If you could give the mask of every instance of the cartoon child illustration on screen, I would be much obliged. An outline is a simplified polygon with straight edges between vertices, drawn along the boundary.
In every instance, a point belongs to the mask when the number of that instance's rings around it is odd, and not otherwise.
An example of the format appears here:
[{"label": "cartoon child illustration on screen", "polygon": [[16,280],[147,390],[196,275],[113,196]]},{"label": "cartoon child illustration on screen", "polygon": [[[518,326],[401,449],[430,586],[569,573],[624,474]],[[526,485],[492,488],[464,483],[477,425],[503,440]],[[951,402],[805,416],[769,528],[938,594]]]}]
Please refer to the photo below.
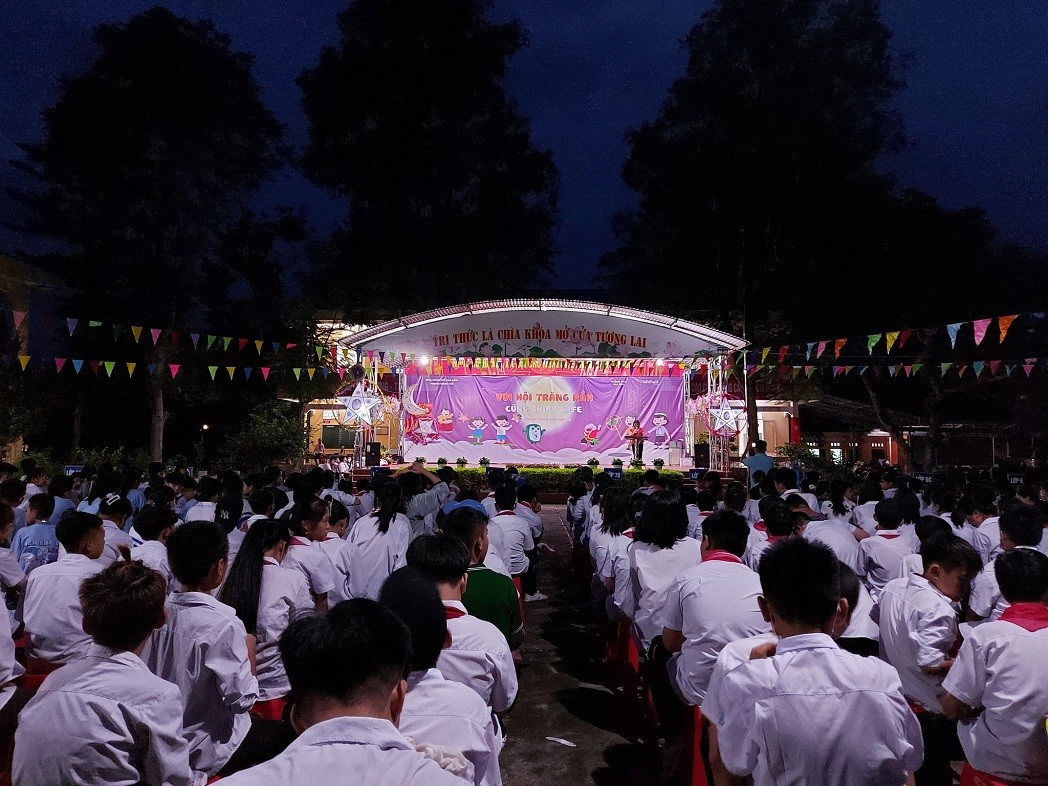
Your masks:
[{"label": "cartoon child illustration on screen", "polygon": [[483,430],[489,426],[484,418],[479,416],[474,416],[469,421],[469,426],[471,430],[471,438],[474,443],[480,445],[483,441]]},{"label": "cartoon child illustration on screen", "polygon": [[667,428],[668,420],[667,416],[663,413],[655,413],[652,417],[652,426],[650,440],[654,445],[659,446],[665,445],[669,440],[669,433]]},{"label": "cartoon child illustration on screen", "polygon": [[493,425],[496,437],[495,444],[499,444],[503,445],[507,444],[507,432],[513,425],[508,416],[504,415],[500,415],[495,418]]},{"label": "cartoon child illustration on screen", "polygon": [[581,442],[593,446],[598,444],[601,428],[601,426],[592,423],[588,423],[584,428],[583,434]]},{"label": "cartoon child illustration on screen", "polygon": [[435,419],[436,423],[436,428],[439,433],[449,433],[453,431],[454,425],[454,421],[451,411],[445,407],[441,409]]}]

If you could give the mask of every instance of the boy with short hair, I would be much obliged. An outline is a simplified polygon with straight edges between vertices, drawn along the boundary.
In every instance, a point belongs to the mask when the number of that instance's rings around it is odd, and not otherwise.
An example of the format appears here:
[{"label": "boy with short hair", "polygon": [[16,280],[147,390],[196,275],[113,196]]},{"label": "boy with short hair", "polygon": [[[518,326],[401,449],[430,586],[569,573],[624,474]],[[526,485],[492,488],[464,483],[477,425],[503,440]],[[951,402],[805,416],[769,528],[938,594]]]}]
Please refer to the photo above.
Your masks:
[{"label": "boy with short hair", "polygon": [[[1048,557],[1031,548],[1010,549],[992,563],[1001,592],[1008,605],[998,620],[975,626],[963,644],[943,684],[942,709],[949,718],[960,719],[959,738],[969,763],[964,766],[990,779],[1026,783],[1048,783],[1048,746],[1045,742],[1045,719],[1048,715],[1048,610]],[[1001,518],[1001,532],[1005,533],[1005,514]]]},{"label": "boy with short hair", "polygon": [[13,477],[0,483],[0,501],[12,508],[15,514],[14,531],[16,533],[26,524],[26,512],[22,505],[25,499],[26,482]]},{"label": "boy with short hair", "polygon": [[961,641],[955,604],[967,599],[971,580],[982,567],[981,559],[973,547],[961,538],[950,535],[932,539],[921,548],[924,572],[893,580],[886,585],[880,598],[879,623],[881,656],[898,670],[905,696],[916,713],[921,726],[925,750],[924,763],[915,775],[917,784],[949,784],[951,778],[950,761],[959,758],[960,748],[957,738],[956,724],[945,716],[939,698],[943,679],[950,669]]},{"label": "boy with short hair", "polygon": [[56,525],[58,520],[65,511],[73,509],[77,506],[72,499],[74,480],[72,476],[61,475],[51,479],[48,488],[48,494],[52,496],[54,502],[52,512],[48,520],[52,525]]},{"label": "boy with short hair", "polygon": [[880,594],[889,582],[901,577],[903,562],[906,556],[917,551],[916,537],[912,538],[900,532],[906,512],[905,507],[900,500],[886,499],[877,503],[875,509],[876,529],[870,537],[862,540],[859,545],[859,561],[856,572],[859,576],[864,578],[867,587],[875,603],[879,602]]},{"label": "boy with short hair", "polygon": [[437,666],[445,677],[469,686],[496,712],[506,711],[516,698],[518,686],[514,662],[505,636],[492,624],[470,615],[461,600],[466,587],[470,555],[460,541],[447,535],[423,535],[413,541],[407,550],[407,564],[419,570],[435,584],[443,602],[448,620],[448,630],[452,638],[451,645],[441,653]]},{"label": "boy with short hair", "polygon": [[36,568],[28,578],[24,600],[23,615],[26,630],[28,667],[31,672],[47,673],[55,667],[79,659],[90,642],[90,636],[84,632],[79,590],[84,579],[98,573],[106,566],[98,561],[104,547],[104,527],[99,516],[82,512],[72,512],[63,517],[56,527],[56,536],[67,552],[55,562]]},{"label": "boy with short hair", "polygon": [[889,665],[840,650],[829,636],[839,618],[847,615],[847,602],[841,599],[838,559],[825,545],[790,537],[771,546],[760,561],[761,611],[779,637],[772,657],[752,660],[727,673],[719,691],[719,711],[708,718],[716,728],[711,741],[725,767],[736,776],[752,775],[757,786],[779,783],[844,784],[851,786],[902,786],[920,763],[922,751],[920,729],[903,696],[898,675]]},{"label": "boy with short hair", "polygon": [[460,786],[464,782],[418,752],[397,728],[405,699],[410,652],[409,635],[403,623],[388,609],[368,599],[355,599],[338,604],[328,615],[295,620],[281,637],[280,649],[295,700],[289,717],[300,736],[278,757],[222,781],[222,786],[315,786],[349,780],[361,786]]},{"label": "boy with short hair", "polygon": [[38,494],[30,498],[26,513],[25,526],[17,531],[11,543],[11,552],[25,574],[28,575],[40,566],[55,562],[59,555],[59,543],[56,533],[57,520],[51,521],[55,503],[55,498],[48,494]]},{"label": "boy with short hair", "polygon": [[155,674],[177,685],[182,691],[185,730],[192,770],[209,778],[217,774],[225,776],[267,760],[284,749],[294,736],[283,722],[261,720],[249,712],[258,698],[258,683],[253,673],[246,629],[233,610],[209,594],[221,585],[227,569],[228,538],[220,526],[210,521],[190,521],[174,530],[167,539],[168,560],[172,573],[182,587],[168,596],[166,625],[156,632],[147,644],[142,658]]},{"label": "boy with short hair", "polygon": [[416,742],[442,746],[462,753],[472,765],[475,786],[499,786],[502,781],[498,762],[503,740],[496,728],[490,709],[472,689],[460,683],[446,679],[437,667],[438,657],[451,640],[444,608],[434,584],[417,569],[407,566],[394,571],[387,579],[380,592],[379,601],[397,615],[410,631],[411,654],[407,693],[398,726],[402,733]]},{"label": "boy with short hair", "polygon": [[173,576],[168,561],[166,543],[169,536],[179,521],[173,510],[147,506],[135,516],[135,528],[142,540],[142,544],[132,548],[130,552],[132,560],[140,560],[148,567],[158,572],[165,580],[169,592],[174,590]]},{"label": "boy with short hair", "polygon": [[507,566],[513,576],[524,577],[530,566],[529,555],[535,548],[532,532],[527,521],[514,514],[516,503],[516,490],[507,484],[498,487],[495,492],[495,513],[490,519],[489,527],[497,527],[504,538],[509,559]]},{"label": "boy with short hair", "polygon": [[48,490],[49,478],[45,468],[34,465],[26,471],[26,496],[30,498],[35,495],[40,494],[46,494]]},{"label": "boy with short hair", "polygon": [[[1037,508],[1020,504],[1002,513],[999,520],[1001,549],[1006,553],[1016,550],[1025,549],[1037,551],[1044,532],[1043,516]],[[995,562],[990,562],[983,567],[972,583],[968,614],[970,620],[986,619],[992,621],[998,619],[1008,607],[1008,602],[1003,596],[996,577]]]},{"label": "boy with short hair", "polygon": [[150,673],[139,656],[150,634],[165,623],[163,582],[157,574],[139,563],[120,561],[86,578],[80,587],[78,604],[83,610],[83,626],[92,639],[78,659],[49,675],[35,696],[21,712],[14,740],[13,781],[24,786],[50,786],[61,783],[96,784],[148,783],[169,786],[191,786],[194,782],[182,726],[182,701],[177,687]]},{"label": "boy with short hair", "polygon": [[185,521],[188,513],[191,508],[197,504],[196,497],[198,485],[196,480],[187,476],[182,479],[182,484],[175,505],[175,512],[180,520]]}]

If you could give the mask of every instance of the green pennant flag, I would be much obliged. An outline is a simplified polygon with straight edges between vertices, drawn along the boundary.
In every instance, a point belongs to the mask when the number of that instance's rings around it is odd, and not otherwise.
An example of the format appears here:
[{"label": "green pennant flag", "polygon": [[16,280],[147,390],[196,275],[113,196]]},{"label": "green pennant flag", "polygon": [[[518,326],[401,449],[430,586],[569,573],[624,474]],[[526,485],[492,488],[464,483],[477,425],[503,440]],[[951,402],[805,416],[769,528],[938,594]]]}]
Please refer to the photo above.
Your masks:
[{"label": "green pennant flag", "polygon": [[88,322],[89,327],[98,327],[102,326],[103,323],[100,321],[93,321],[93,320]]},{"label": "green pennant flag", "polygon": [[319,345],[318,344],[315,348],[318,359],[318,360],[322,360],[323,347]]},{"label": "green pennant flag", "polygon": [[114,340],[118,340],[121,333],[122,333],[123,327],[122,325],[112,325]]},{"label": "green pennant flag", "polygon": [[807,372],[807,377],[809,378],[814,374],[818,367],[814,366],[808,366],[807,369],[806,374]]},{"label": "green pennant flag", "polygon": [[916,363],[912,365],[912,375],[914,375],[918,373],[923,366],[923,364],[917,363]]},{"label": "green pennant flag", "polygon": [[301,368],[294,368],[293,370],[296,380],[296,381],[300,380],[301,370]]},{"label": "green pennant flag", "polygon": [[875,345],[881,340],[883,334],[872,334],[868,336],[867,347],[868,345],[868,351],[871,355]]},{"label": "green pennant flag", "polygon": [[218,368],[217,366],[208,366],[209,374],[214,382]]},{"label": "green pennant flag", "polygon": [[104,361],[103,363],[107,376],[112,376],[112,373],[115,366],[115,361]]},{"label": "green pennant flag", "polygon": [[228,349],[229,346],[232,340],[232,337],[222,337],[223,345],[223,349]]},{"label": "green pennant flag", "polygon": [[952,366],[954,364],[946,362],[948,363],[940,363],[940,372],[942,376],[945,376],[948,371]]},{"label": "green pennant flag", "polygon": [[209,349],[211,348],[217,339],[217,337],[213,335],[206,335],[206,348]]}]

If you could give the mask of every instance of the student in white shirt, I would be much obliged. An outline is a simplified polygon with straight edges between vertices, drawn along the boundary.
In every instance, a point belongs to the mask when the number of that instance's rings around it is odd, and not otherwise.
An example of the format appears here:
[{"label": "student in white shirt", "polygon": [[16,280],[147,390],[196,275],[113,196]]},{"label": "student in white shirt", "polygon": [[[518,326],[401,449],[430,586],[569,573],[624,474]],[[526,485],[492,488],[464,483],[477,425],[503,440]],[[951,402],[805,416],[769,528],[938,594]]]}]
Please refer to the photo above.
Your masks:
[{"label": "student in white shirt", "polygon": [[51,673],[20,715],[15,736],[13,780],[22,786],[51,786],[62,783],[93,785],[150,783],[171,786],[192,786],[194,780],[182,726],[182,703],[178,687],[151,674],[139,656],[150,634],[165,623],[165,586],[159,575],[139,563],[122,561],[86,578],[80,590],[84,627],[93,638],[76,661]]},{"label": "student in white shirt", "polygon": [[662,613],[671,585],[681,572],[701,562],[701,546],[699,542],[687,537],[687,516],[678,492],[660,491],[649,495],[635,527],[633,542],[628,549],[631,579],[622,586],[616,579],[615,598],[619,610],[633,620],[633,634],[640,650],[647,651],[654,637],[662,633]]},{"label": "student in white shirt", "polygon": [[232,608],[246,629],[248,636],[254,638],[256,671],[260,702],[283,698],[291,688],[278,651],[280,637],[292,621],[315,613],[315,607],[304,575],[300,571],[280,566],[290,545],[291,533],[286,523],[271,519],[262,519],[253,523],[247,533],[236,560],[230,569],[220,597],[221,601]]},{"label": "student in white shirt", "polygon": [[115,493],[107,495],[99,504],[98,513],[103,522],[105,538],[103,553],[99,558],[104,567],[121,559],[120,547],[132,548],[135,544],[131,537],[124,530],[125,522],[132,512],[131,503],[125,498]]},{"label": "student in white shirt", "polygon": [[42,566],[33,571],[27,582],[23,614],[26,631],[28,665],[31,672],[46,673],[51,667],[68,663],[82,656],[91,639],[84,631],[79,589],[84,579],[97,573],[105,567],[98,559],[104,547],[104,532],[101,520],[92,514],[78,512],[64,517],[56,527],[57,535],[67,552],[57,562]]},{"label": "student in white shirt", "polygon": [[183,723],[190,750],[190,765],[198,777],[225,776],[267,760],[284,749],[294,736],[291,729],[285,722],[263,720],[249,713],[259,696],[258,683],[251,668],[255,657],[244,625],[232,609],[209,594],[223,582],[227,566],[228,541],[221,527],[213,522],[192,521],[174,529],[167,541],[169,565],[181,589],[168,596],[167,623],[152,636],[143,653],[143,660],[156,675],[176,684],[180,688],[184,707]]},{"label": "student in white shirt", "polygon": [[376,491],[376,508],[373,513],[361,518],[355,523],[339,556],[338,569],[344,581],[346,597],[376,599],[383,583],[393,571],[405,564],[407,550],[412,538],[411,524],[403,511],[403,496],[399,484],[386,480]]},{"label": "student in white shirt", "polygon": [[[685,508],[688,515],[688,525],[687,536],[701,542],[703,535],[703,520],[716,510],[717,504],[716,498],[712,492],[704,490],[697,493],[682,489],[680,493],[685,504]],[[693,502],[689,502],[689,497],[693,498]]]},{"label": "student in white shirt", "polygon": [[792,494],[800,495],[812,510],[818,510],[819,502],[815,495],[807,492],[803,492],[797,488],[797,475],[795,471],[787,467],[778,467],[771,472],[776,492],[783,501]]},{"label": "student in white shirt", "polygon": [[898,676],[889,665],[840,650],[829,635],[848,610],[840,591],[838,559],[827,547],[792,537],[771,547],[760,564],[761,610],[779,637],[772,656],[746,662],[727,674],[718,692],[718,708],[707,707],[715,731],[711,736],[711,757],[736,776],[753,776],[756,786],[775,784],[847,784],[851,786],[902,786],[921,762],[922,748],[920,729],[903,696]]},{"label": "student in white shirt", "polygon": [[[764,552],[773,544],[787,538],[801,535],[805,531],[807,523],[806,515],[800,513],[800,520],[795,520],[795,514],[784,504],[772,496],[767,504],[762,505],[763,509],[762,522],[765,528],[765,537],[761,539],[751,539],[742,558],[744,563],[755,573]],[[792,495],[796,499],[800,499],[796,495]]]},{"label": "student in white shirt", "polygon": [[[350,514],[348,508],[343,503],[336,499],[331,499],[328,518],[329,528],[324,540],[319,543],[320,548],[327,554],[333,565],[337,564],[338,556],[346,543],[346,537],[350,521]],[[335,600],[329,605],[334,605]]]},{"label": "student in white shirt", "polygon": [[921,550],[924,572],[889,582],[881,595],[879,613],[881,656],[898,670],[906,698],[917,713],[924,739],[925,760],[915,779],[920,784],[951,783],[950,761],[961,757],[955,723],[943,715],[939,699],[943,678],[949,671],[960,643],[960,635],[955,604],[966,600],[971,580],[981,568],[981,561],[973,548],[961,538],[951,535],[930,540]]},{"label": "student in white shirt", "polygon": [[169,591],[174,591],[173,578],[168,562],[166,544],[168,538],[178,522],[177,516],[172,510],[147,506],[135,518],[135,529],[143,539],[143,543],[130,549],[131,559],[142,561],[146,566],[158,572],[164,579]]},{"label": "student in white shirt", "polygon": [[511,706],[517,695],[518,685],[516,672],[511,652],[504,634],[492,624],[469,614],[460,600],[466,587],[470,555],[461,541],[448,535],[420,536],[409,546],[407,564],[419,570],[434,583],[444,604],[451,641],[439,656],[437,667],[445,678],[464,684],[474,690],[494,712],[504,712]]},{"label": "student in white shirt", "polygon": [[855,502],[856,496],[854,488],[850,483],[842,479],[835,479],[829,483],[829,499],[822,502],[818,510],[825,516],[825,520],[842,522],[847,528],[850,535],[852,527],[853,513],[856,506]]},{"label": "student in white shirt", "polygon": [[976,488],[960,500],[960,507],[964,514],[967,523],[977,530],[978,536],[973,544],[985,564],[991,562],[1001,553],[998,509],[994,502],[994,494],[992,490],[984,488]]},{"label": "student in white shirt", "polygon": [[221,491],[221,484],[217,478],[205,477],[199,480],[197,487],[195,499],[196,503],[186,511],[185,522],[200,520],[207,521],[214,521],[218,499]]},{"label": "student in white shirt", "polygon": [[1045,719],[1048,715],[1048,609],[1048,557],[1033,549],[1014,549],[997,558],[993,564],[1003,596],[1009,605],[998,620],[975,626],[965,640],[943,684],[942,708],[947,717],[960,720],[959,734],[969,767],[993,779],[1025,783],[1048,783],[1048,746],[1045,741]]},{"label": "student in white shirt", "polygon": [[630,509],[630,492],[622,488],[608,488],[600,499],[600,506],[602,510],[601,525],[591,532],[590,543],[593,550],[594,572],[591,585],[596,609],[604,608],[606,600],[614,590],[616,557],[624,552],[632,541],[633,521]]},{"label": "student in white shirt", "polygon": [[915,538],[901,532],[900,528],[904,521],[904,506],[900,500],[890,499],[877,503],[876,514],[877,528],[872,536],[861,541],[859,562],[857,574],[864,579],[867,587],[875,602],[879,601],[880,594],[889,582],[902,576],[902,567],[905,557],[916,552],[919,544]]},{"label": "student in white shirt", "polygon": [[948,522],[937,516],[925,516],[919,519],[914,528],[914,534],[918,542],[918,551],[908,555],[904,558],[899,578],[904,578],[910,575],[923,573],[924,567],[919,548],[935,537],[939,537],[954,534],[954,529]]},{"label": "student in white shirt", "polygon": [[662,617],[662,640],[668,651],[674,654],[667,665],[669,676],[681,699],[692,706],[701,704],[720,650],[730,641],[767,633],[770,629],[759,608],[760,583],[757,575],[741,559],[749,531],[743,517],[733,511],[719,511],[707,517],[701,542],[702,562],[681,572],[676,578],[668,594]]},{"label": "student in white shirt", "polygon": [[438,658],[450,640],[445,610],[435,585],[418,569],[408,566],[394,571],[383,586],[378,600],[402,620],[410,632],[411,648],[410,673],[407,678],[408,687],[399,724],[400,732],[415,742],[437,745],[462,753],[472,766],[472,782],[477,786],[498,786],[502,783],[499,762],[502,740],[489,708],[476,692],[461,683],[446,679],[437,667]]},{"label": "student in white shirt", "polygon": [[[1001,514],[1000,521],[1000,530],[1002,553],[1008,553],[1017,549],[1027,549],[1036,551],[1043,533],[1042,515],[1035,507],[1019,504]],[[998,585],[995,568],[996,560],[985,565],[973,581],[968,606],[968,619],[974,621],[984,619],[997,620],[1008,607],[1008,602],[1004,598]]]},{"label": "student in white shirt", "polygon": [[855,537],[860,540],[870,536],[875,532],[877,524],[875,511],[878,503],[884,500],[883,492],[877,484],[868,483],[859,488],[858,503],[852,512],[852,523],[856,528]]},{"label": "student in white shirt", "polygon": [[490,520],[489,531],[497,526],[503,536],[509,559],[507,566],[513,576],[523,576],[528,570],[531,563],[529,555],[535,548],[531,529],[527,521],[514,514],[516,503],[516,489],[509,485],[502,485],[495,490],[495,503],[496,513]]},{"label": "student in white shirt", "polygon": [[277,517],[288,522],[292,535],[290,546],[282,564],[286,568],[293,568],[303,572],[314,600],[317,613],[324,613],[329,606],[328,595],[333,590],[338,579],[337,572],[326,551],[320,548],[320,543],[324,541],[329,530],[329,515],[328,500],[320,500],[311,493],[303,493],[294,504],[291,513],[285,517]]},{"label": "student in white shirt", "polygon": [[302,619],[293,623],[282,638],[280,650],[296,700],[291,711],[291,722],[300,736],[278,757],[222,781],[222,786],[319,786],[349,780],[361,786],[462,786],[462,779],[441,769],[439,764],[422,756],[397,728],[406,696],[410,649],[408,631],[392,612],[372,600],[358,599],[340,603],[325,616]]}]

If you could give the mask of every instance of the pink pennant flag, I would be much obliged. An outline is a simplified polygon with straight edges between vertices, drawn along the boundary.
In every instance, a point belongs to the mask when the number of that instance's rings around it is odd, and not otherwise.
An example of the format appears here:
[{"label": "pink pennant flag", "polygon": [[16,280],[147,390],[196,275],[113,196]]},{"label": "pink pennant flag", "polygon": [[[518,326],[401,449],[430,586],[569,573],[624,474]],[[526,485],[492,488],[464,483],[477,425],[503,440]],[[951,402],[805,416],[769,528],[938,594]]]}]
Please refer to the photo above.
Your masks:
[{"label": "pink pennant flag", "polygon": [[981,319],[973,321],[974,340],[977,346],[981,344],[985,337],[988,328],[993,319]]},{"label": "pink pennant flag", "polygon": [[286,349],[289,350],[295,349],[294,348],[298,345],[295,343],[288,342],[286,345]]},{"label": "pink pennant flag", "polygon": [[337,369],[337,373],[339,377],[340,380],[344,380],[345,372],[346,374],[345,369],[341,367]]},{"label": "pink pennant flag", "polygon": [[66,358],[56,358],[55,360],[56,368],[56,372],[61,372],[66,362]]},{"label": "pink pennant flag", "polygon": [[826,349],[828,345],[829,341],[819,341],[818,345],[816,357],[818,358],[822,356]]},{"label": "pink pennant flag", "polygon": [[150,329],[150,333],[155,346],[157,344],[162,333],[162,329]]},{"label": "pink pennant flag", "polygon": [[16,330],[17,330],[25,319],[28,313],[24,311],[13,311],[14,326]]},{"label": "pink pennant flag", "polygon": [[268,378],[270,371],[270,367],[260,367],[260,372],[264,380],[268,380]]},{"label": "pink pennant flag", "polygon": [[168,365],[172,380],[176,377],[180,369],[180,364],[170,364]]},{"label": "pink pennant flag", "polygon": [[1036,362],[1036,358],[1026,358],[1024,363],[1023,368],[1027,376],[1030,377]]}]

